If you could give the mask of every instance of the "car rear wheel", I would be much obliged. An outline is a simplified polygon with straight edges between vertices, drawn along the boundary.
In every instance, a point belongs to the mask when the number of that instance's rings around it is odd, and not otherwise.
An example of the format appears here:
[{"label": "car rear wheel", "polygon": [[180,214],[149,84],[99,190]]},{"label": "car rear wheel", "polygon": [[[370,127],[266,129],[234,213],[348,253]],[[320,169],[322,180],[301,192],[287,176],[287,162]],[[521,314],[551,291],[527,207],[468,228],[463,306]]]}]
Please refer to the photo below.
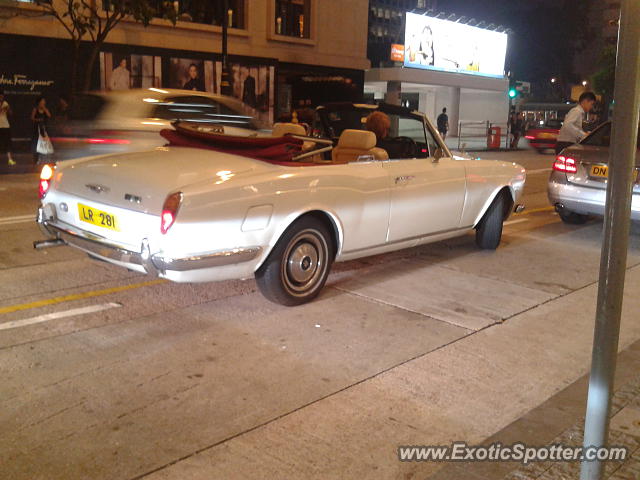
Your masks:
[{"label": "car rear wheel", "polygon": [[495,250],[500,243],[502,234],[505,206],[505,199],[503,193],[499,193],[495,198],[476,227],[476,245],[482,249],[488,249]]},{"label": "car rear wheel", "polygon": [[279,240],[265,262],[256,273],[255,277],[259,288],[263,295],[272,302],[288,306],[294,306],[308,302],[317,296],[326,281],[334,256],[332,238],[327,228],[321,221],[309,216],[299,219],[288,228]]},{"label": "car rear wheel", "polygon": [[589,218],[588,215],[585,215],[563,209],[559,209],[558,214],[563,222],[569,224],[583,224],[587,222]]}]

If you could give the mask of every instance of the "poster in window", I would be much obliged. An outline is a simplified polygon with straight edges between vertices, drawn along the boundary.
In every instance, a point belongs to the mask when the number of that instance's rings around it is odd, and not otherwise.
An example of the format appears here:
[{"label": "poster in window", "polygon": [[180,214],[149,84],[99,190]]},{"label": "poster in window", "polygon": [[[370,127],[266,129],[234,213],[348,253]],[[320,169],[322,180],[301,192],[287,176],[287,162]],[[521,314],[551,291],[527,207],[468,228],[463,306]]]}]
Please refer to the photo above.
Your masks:
[{"label": "poster in window", "polygon": [[110,52],[100,52],[100,88],[103,90],[125,90],[133,88],[141,88],[160,87],[161,83],[161,57],[148,55],[126,54],[121,54]]},{"label": "poster in window", "polygon": [[[259,119],[264,122],[272,123],[274,112],[274,85],[275,67],[266,65],[247,65],[236,63],[230,63],[229,68],[232,96],[241,101],[252,110],[253,114]],[[221,62],[216,62],[216,70],[220,72],[222,69]]]},{"label": "poster in window", "polygon": [[217,89],[216,87],[217,83],[214,62],[209,60],[178,58],[170,58],[170,81],[169,88],[189,90],[214,93]]}]

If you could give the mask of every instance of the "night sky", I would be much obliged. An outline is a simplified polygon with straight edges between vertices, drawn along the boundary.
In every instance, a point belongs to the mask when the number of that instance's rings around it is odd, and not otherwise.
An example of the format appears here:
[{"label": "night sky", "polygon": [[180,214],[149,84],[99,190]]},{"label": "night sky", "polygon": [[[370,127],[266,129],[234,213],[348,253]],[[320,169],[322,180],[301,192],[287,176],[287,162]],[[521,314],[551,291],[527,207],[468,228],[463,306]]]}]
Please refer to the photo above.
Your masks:
[{"label": "night sky", "polygon": [[570,39],[584,37],[584,41],[588,44],[593,40],[593,34],[588,28],[589,6],[593,0],[439,0],[437,6],[439,10],[493,23],[510,27],[515,33],[508,38],[510,42],[507,57],[506,69],[511,70],[517,79],[534,81],[546,78],[564,76],[567,80],[574,76],[573,60],[575,55]]}]

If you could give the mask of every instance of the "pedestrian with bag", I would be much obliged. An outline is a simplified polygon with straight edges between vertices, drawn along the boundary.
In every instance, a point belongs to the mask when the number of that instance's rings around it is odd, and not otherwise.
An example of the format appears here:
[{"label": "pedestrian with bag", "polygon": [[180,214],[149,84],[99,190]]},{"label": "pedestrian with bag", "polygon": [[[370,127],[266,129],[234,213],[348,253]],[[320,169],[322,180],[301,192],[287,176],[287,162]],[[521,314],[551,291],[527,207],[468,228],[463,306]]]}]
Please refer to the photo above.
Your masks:
[{"label": "pedestrian with bag", "polygon": [[7,155],[7,160],[9,167],[16,164],[12,157],[11,150],[11,134],[9,118],[12,114],[12,111],[4,96],[4,90],[0,88],[0,153]]},{"label": "pedestrian with bag", "polygon": [[51,118],[51,114],[46,105],[46,99],[42,96],[37,99],[31,114],[31,119],[33,127],[32,149],[34,156],[34,164],[38,163],[42,155],[49,155],[53,153],[53,148],[47,132],[47,121]]}]

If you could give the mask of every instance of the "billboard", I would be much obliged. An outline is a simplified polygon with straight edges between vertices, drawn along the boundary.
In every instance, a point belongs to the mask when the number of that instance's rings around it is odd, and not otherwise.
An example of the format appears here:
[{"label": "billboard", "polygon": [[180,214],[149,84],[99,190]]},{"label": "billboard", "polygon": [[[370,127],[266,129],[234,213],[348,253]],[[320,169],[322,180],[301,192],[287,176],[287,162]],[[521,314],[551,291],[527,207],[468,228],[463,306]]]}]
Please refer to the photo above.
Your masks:
[{"label": "billboard", "polygon": [[507,45],[507,34],[470,26],[463,24],[407,12],[406,17],[405,42],[405,55],[404,66],[411,67],[495,77],[503,77]]}]

